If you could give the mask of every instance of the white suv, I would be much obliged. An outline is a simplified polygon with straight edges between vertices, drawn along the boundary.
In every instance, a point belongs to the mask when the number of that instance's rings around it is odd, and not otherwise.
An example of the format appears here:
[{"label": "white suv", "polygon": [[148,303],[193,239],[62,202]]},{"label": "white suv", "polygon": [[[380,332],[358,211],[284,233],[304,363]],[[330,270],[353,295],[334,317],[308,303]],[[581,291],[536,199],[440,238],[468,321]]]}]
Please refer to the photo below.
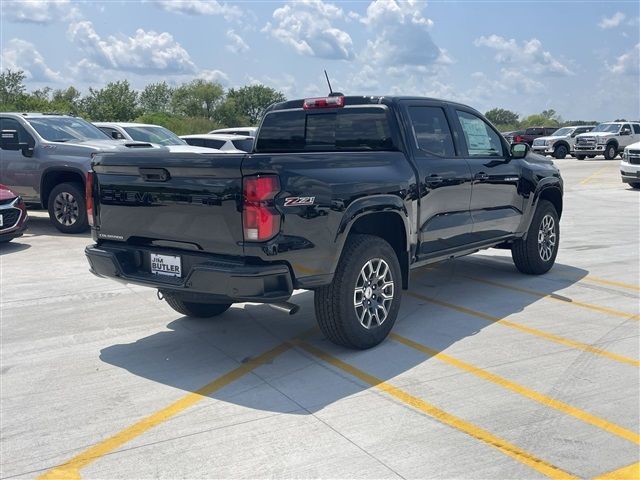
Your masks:
[{"label": "white suv", "polygon": [[534,139],[532,146],[532,150],[536,153],[553,156],[557,159],[564,159],[568,154],[573,153],[575,142],[575,137],[580,134],[590,132],[596,127],[592,125],[590,126],[570,126],[559,128],[550,136],[541,137]]},{"label": "white suv", "polygon": [[622,160],[620,167],[622,180],[623,183],[628,183],[633,189],[640,189],[640,142],[638,142],[627,146],[624,150]]},{"label": "white suv", "polygon": [[622,154],[625,147],[634,143],[640,141],[640,123],[634,122],[609,122],[600,124],[589,133],[577,135],[574,149],[576,158],[582,160],[587,156],[592,157],[598,155],[604,155],[605,159],[610,160],[614,158],[618,154]]},{"label": "white suv", "polygon": [[195,147],[188,144],[174,133],[164,127],[157,125],[136,123],[118,122],[94,122],[93,124],[111,138],[118,139],[132,140],[149,143],[166,147],[172,152],[183,153],[211,153],[210,150],[200,147]]}]

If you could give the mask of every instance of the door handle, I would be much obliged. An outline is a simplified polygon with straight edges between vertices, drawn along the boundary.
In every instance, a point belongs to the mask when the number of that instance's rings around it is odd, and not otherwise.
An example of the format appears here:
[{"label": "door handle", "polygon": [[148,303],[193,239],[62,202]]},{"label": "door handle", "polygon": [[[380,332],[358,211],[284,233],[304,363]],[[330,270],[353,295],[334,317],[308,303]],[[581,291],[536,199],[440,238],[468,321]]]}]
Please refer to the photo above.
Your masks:
[{"label": "door handle", "polygon": [[434,186],[443,183],[444,179],[441,176],[434,174],[432,175],[431,175],[425,179],[425,183],[430,186]]},{"label": "door handle", "polygon": [[475,180],[484,181],[489,179],[489,175],[484,172],[480,172],[476,174],[475,174],[474,178]]}]

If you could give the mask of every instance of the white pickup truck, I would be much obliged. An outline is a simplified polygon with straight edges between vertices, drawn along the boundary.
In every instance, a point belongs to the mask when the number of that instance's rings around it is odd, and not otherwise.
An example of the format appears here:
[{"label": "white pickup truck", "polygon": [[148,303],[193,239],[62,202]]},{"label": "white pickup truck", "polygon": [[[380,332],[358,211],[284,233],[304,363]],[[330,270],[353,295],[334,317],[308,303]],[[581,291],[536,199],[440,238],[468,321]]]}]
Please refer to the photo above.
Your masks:
[{"label": "white pickup truck", "polygon": [[588,156],[603,155],[605,159],[610,160],[623,153],[625,147],[634,143],[640,141],[640,123],[634,122],[608,122],[600,124],[590,132],[578,135],[576,139],[574,150],[576,158],[581,160]]},{"label": "white pickup truck", "polygon": [[558,159],[563,159],[569,154],[574,152],[575,140],[578,135],[592,131],[596,127],[592,126],[568,126],[560,128],[551,135],[537,138],[533,140],[532,149],[535,153],[552,156]]}]

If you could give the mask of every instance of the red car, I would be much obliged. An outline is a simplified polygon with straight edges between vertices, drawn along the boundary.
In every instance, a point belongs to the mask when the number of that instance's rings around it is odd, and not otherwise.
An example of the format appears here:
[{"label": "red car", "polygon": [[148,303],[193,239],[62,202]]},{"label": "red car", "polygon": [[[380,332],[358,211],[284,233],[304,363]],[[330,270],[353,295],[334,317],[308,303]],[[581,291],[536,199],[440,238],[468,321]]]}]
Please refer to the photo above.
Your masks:
[{"label": "red car", "polygon": [[21,197],[9,189],[7,186],[0,184],[0,243],[7,242],[14,238],[21,236],[26,229],[28,217],[26,207]]}]

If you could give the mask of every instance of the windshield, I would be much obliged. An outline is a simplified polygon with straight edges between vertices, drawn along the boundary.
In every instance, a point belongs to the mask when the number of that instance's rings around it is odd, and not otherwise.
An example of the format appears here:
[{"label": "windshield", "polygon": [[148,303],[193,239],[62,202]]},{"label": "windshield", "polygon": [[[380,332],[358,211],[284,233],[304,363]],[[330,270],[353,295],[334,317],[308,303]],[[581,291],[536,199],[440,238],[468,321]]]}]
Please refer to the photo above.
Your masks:
[{"label": "windshield", "polygon": [[72,140],[101,140],[110,139],[110,137],[93,125],[79,118],[73,117],[43,117],[39,118],[26,118],[29,123],[38,133],[43,139],[53,142],[66,142]]},{"label": "windshield", "polygon": [[620,130],[621,124],[600,124],[591,131],[594,132],[605,132],[616,133]]},{"label": "windshield", "polygon": [[564,127],[555,131],[552,135],[553,136],[567,136],[571,134],[576,129],[568,127]]},{"label": "windshield", "polygon": [[155,126],[141,126],[139,127],[124,127],[124,130],[130,135],[133,140],[138,141],[158,144],[163,145],[182,145],[186,143],[172,132],[163,127]]}]

